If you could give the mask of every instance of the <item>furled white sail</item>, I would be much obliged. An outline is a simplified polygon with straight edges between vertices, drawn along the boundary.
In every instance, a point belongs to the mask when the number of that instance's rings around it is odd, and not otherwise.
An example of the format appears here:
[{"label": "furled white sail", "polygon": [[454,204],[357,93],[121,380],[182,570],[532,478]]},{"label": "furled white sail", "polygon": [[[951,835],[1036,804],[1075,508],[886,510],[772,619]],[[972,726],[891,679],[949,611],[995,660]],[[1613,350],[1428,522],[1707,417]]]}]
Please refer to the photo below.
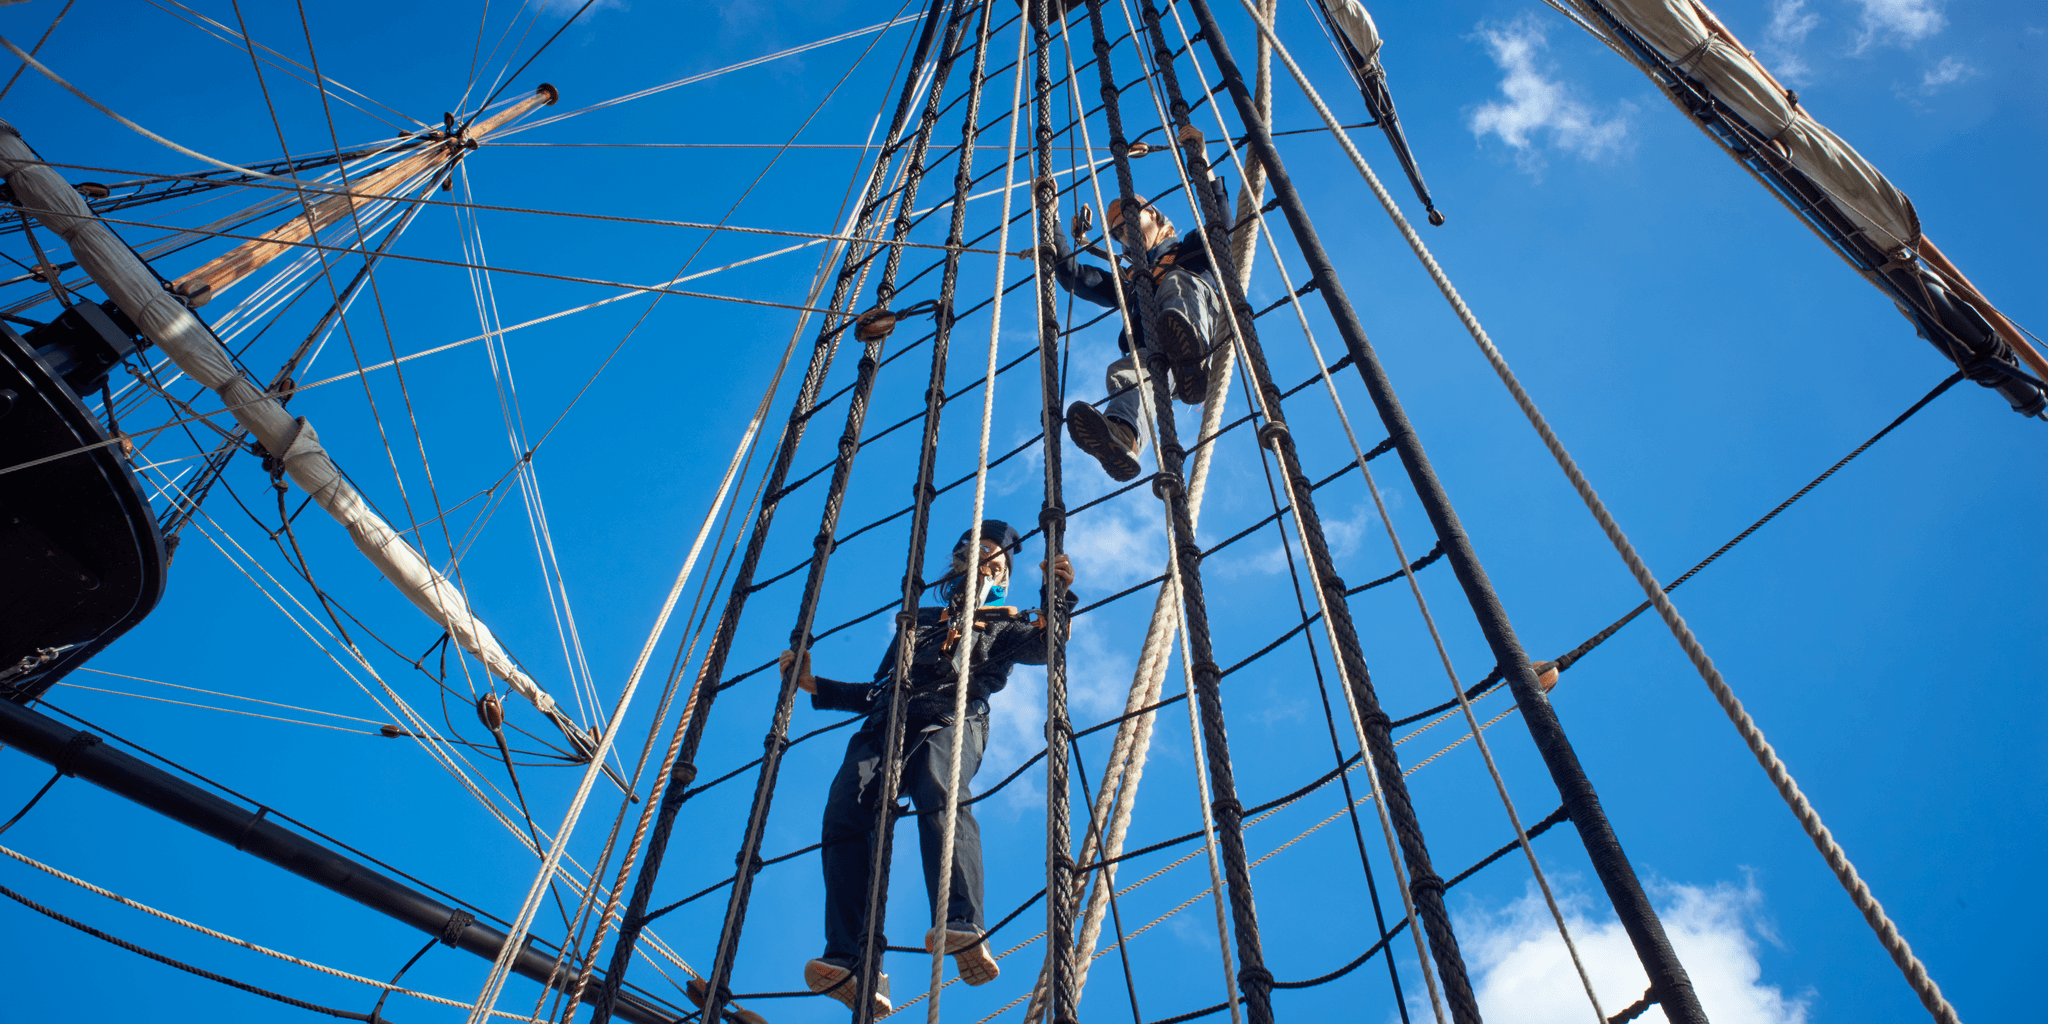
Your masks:
[{"label": "furled white sail", "polygon": [[1347,39],[1365,63],[1370,64],[1377,56],[1383,41],[1370,15],[1358,0],[1324,0],[1324,9],[1329,19]]},{"label": "furled white sail", "polygon": [[1741,47],[1706,7],[1691,0],[1604,0],[1608,10],[1679,69],[1701,83],[1717,99],[1782,149],[1781,155],[1827,192],[1832,200],[1878,250],[1889,253],[1919,244],[1922,231],[1911,201],[1847,143],[1812,118],[1747,49]]},{"label": "furled white sail", "polygon": [[237,369],[213,332],[163,286],[147,265],[91,211],[77,193],[27,146],[12,125],[0,120],[0,174],[11,184],[21,206],[68,243],[74,259],[148,338],[185,373],[216,393],[238,422],[281,462],[285,473],[348,531],[355,544],[407,598],[448,631],[450,638],[566,730],[572,728],[549,695],[515,664],[488,627],[476,617],[458,588],[387,524],[345,479],[305,417],[292,418],[274,395],[261,391]]}]

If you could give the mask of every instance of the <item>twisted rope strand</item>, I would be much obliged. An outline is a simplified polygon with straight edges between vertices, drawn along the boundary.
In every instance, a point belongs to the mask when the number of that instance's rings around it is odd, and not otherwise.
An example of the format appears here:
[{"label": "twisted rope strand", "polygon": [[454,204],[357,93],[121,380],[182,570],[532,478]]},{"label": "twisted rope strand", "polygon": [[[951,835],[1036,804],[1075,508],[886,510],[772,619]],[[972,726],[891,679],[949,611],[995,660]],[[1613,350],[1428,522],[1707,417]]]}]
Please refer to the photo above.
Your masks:
[{"label": "twisted rope strand", "polygon": [[[1667,595],[1552,429],[1485,330],[1429,250],[1344,133],[1332,131],[1513,398],[1667,626],[1758,763],[1929,1013],[1942,1024],[1959,1024],[1959,1017],[1823,821]],[[1339,123],[1249,0],[1240,0],[1328,125]]]}]

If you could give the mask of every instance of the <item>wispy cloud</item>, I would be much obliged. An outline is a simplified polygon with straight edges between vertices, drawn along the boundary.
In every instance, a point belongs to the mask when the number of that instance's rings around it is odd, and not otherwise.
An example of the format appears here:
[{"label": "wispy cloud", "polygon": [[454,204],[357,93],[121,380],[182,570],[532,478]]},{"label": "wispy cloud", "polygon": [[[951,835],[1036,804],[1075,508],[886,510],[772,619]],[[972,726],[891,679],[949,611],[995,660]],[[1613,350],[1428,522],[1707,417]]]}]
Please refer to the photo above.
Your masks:
[{"label": "wispy cloud", "polygon": [[1537,174],[1547,164],[1541,151],[1545,145],[1583,159],[1596,160],[1618,155],[1627,148],[1629,104],[1624,103],[1613,116],[1602,117],[1585,103],[1573,97],[1571,87],[1551,77],[1541,57],[1548,46],[1544,26],[1526,14],[1506,24],[1481,23],[1477,34],[1504,75],[1499,86],[1507,101],[1484,103],[1470,113],[1468,124],[1477,137],[1497,136],[1514,151],[1522,170]]},{"label": "wispy cloud", "polygon": [[1802,52],[1807,38],[1822,20],[1819,15],[1806,9],[1806,0],[1772,0],[1770,21],[1767,26],[1762,51],[1768,65],[1776,76],[1786,82],[1803,85],[1812,80],[1813,73]]},{"label": "wispy cloud", "polygon": [[1931,94],[1946,86],[1974,77],[1978,72],[1973,66],[1956,56],[1947,56],[1925,73],[1920,89],[1922,94]]},{"label": "wispy cloud", "polygon": [[540,12],[546,16],[567,18],[576,15],[586,20],[602,10],[628,10],[626,0],[593,0],[585,11],[585,0],[543,0],[539,8]]},{"label": "wispy cloud", "polygon": [[1852,54],[1862,54],[1880,46],[1890,45],[1905,47],[1938,34],[1946,25],[1946,19],[1942,12],[1942,0],[1853,0],[1861,9],[1858,31],[1852,46]]},{"label": "wispy cloud", "polygon": [[[1739,886],[1724,883],[1709,888],[1675,885],[1657,891],[1661,919],[1709,1017],[1720,1024],[1804,1024],[1808,1019],[1808,998],[1787,996],[1780,987],[1764,983],[1757,954],[1758,940],[1776,942],[1762,915],[1762,894],[1747,880]],[[1460,939],[1476,977],[1478,999],[1484,1016],[1530,1024],[1573,1024],[1586,1018],[1587,1006],[1583,987],[1547,908],[1533,886],[1525,896],[1499,911],[1459,915]],[[1647,987],[1647,979],[1618,920],[1589,916],[1590,899],[1565,887],[1560,890],[1566,921],[1605,1011],[1611,1014],[1634,1002]],[[1643,1020],[1662,1019],[1655,1007]]]}]

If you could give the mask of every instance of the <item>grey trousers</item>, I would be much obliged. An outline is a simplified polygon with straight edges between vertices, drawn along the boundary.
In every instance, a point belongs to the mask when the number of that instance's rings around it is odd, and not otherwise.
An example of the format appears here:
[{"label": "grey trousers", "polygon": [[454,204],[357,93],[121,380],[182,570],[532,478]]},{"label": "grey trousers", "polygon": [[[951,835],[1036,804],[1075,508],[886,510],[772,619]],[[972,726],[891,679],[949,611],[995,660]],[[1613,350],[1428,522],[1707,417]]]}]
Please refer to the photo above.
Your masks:
[{"label": "grey trousers", "polygon": [[[822,860],[826,892],[825,921],[827,959],[857,960],[864,932],[869,876],[873,858],[873,830],[881,786],[879,772],[887,714],[875,714],[850,739],[843,764],[830,786],[824,815]],[[900,787],[921,814],[916,818],[929,907],[936,900],[943,834],[942,811],[954,743],[963,742],[959,797],[963,803],[973,797],[970,782],[978,768],[988,738],[987,710],[969,711],[964,728],[933,723],[908,732]],[[983,872],[979,827],[970,807],[962,805],[958,812],[947,919],[982,926]]]},{"label": "grey trousers", "polygon": [[[1212,367],[1227,337],[1222,318],[1225,314],[1223,300],[1216,287],[1206,276],[1199,276],[1180,270],[1170,270],[1159,279],[1156,290],[1161,314],[1177,313],[1185,318],[1211,351]],[[1107,366],[1104,384],[1111,397],[1103,411],[1106,416],[1120,419],[1138,429],[1139,450],[1143,450],[1145,439],[1136,357],[1128,354]]]}]

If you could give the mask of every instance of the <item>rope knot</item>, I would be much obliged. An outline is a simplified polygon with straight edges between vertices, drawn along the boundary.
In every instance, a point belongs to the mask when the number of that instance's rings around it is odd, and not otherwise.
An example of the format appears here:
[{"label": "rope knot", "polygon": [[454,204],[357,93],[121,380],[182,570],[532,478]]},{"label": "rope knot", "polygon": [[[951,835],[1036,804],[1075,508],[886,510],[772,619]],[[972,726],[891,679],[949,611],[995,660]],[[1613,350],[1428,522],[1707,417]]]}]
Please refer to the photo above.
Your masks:
[{"label": "rope knot", "polygon": [[99,745],[102,741],[97,735],[87,732],[81,731],[74,734],[66,743],[53,766],[63,775],[69,777],[76,777],[76,758],[89,748]]},{"label": "rope knot", "polygon": [[1275,979],[1271,972],[1262,966],[1247,966],[1240,969],[1237,976],[1241,990],[1269,990],[1273,987]]},{"label": "rope knot", "polygon": [[1042,529],[1050,531],[1055,523],[1064,524],[1068,515],[1063,505],[1053,501],[1045,505],[1040,511],[1038,520]]},{"label": "rope knot", "polygon": [[1184,488],[1183,479],[1176,470],[1162,470],[1154,476],[1151,487],[1154,495],[1163,501],[1169,501],[1182,494]]},{"label": "rope knot", "polygon": [[1447,887],[1441,877],[1430,871],[1422,871],[1413,874],[1409,888],[1412,894],[1419,900],[1427,896],[1440,900]]},{"label": "rope knot", "polygon": [[462,935],[471,923],[475,921],[474,915],[467,911],[458,909],[453,912],[443,927],[439,937],[440,942],[450,947],[456,947]]}]

